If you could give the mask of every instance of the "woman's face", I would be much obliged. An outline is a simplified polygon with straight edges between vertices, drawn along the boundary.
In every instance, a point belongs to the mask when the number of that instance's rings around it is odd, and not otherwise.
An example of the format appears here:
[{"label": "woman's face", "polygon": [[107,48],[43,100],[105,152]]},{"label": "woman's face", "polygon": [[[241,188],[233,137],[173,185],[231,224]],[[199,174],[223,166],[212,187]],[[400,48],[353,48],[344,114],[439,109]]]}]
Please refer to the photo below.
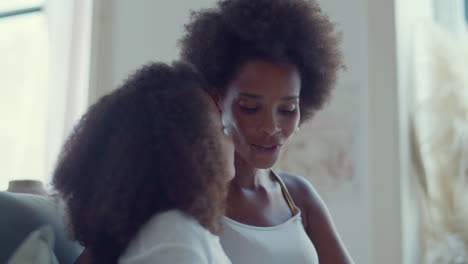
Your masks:
[{"label": "woman's face", "polygon": [[298,127],[300,118],[299,99],[301,83],[299,73],[295,66],[287,64],[274,63],[258,60],[252,60],[244,64],[232,81],[228,84],[227,91],[220,103],[222,110],[222,119],[224,125],[233,139],[236,153],[236,158],[240,158],[255,168],[271,168],[276,162],[283,147]]},{"label": "woman's face", "polygon": [[219,141],[221,145],[222,157],[221,157],[226,167],[225,174],[229,177],[225,180],[229,181],[233,178],[235,174],[234,161],[234,147],[232,138],[224,133],[222,124],[220,111],[212,97],[207,94],[209,93],[204,93],[204,96],[208,104],[209,110],[209,114],[214,124],[216,132],[215,136]]}]

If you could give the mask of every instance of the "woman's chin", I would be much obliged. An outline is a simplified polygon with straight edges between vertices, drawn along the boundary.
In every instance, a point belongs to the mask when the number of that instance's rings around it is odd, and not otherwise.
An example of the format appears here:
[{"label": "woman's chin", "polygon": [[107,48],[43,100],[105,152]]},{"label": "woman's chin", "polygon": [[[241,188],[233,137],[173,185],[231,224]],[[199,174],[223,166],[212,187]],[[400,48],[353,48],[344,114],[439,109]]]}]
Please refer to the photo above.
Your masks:
[{"label": "woman's chin", "polygon": [[269,169],[273,167],[277,161],[279,157],[279,155],[256,155],[255,153],[249,152],[244,152],[244,155],[238,155],[237,158],[238,160],[242,160],[245,164],[253,168],[260,169]]},{"label": "woman's chin", "polygon": [[258,169],[269,169],[273,167],[278,159],[277,156],[276,158],[262,159],[252,159],[251,162],[252,166]]}]

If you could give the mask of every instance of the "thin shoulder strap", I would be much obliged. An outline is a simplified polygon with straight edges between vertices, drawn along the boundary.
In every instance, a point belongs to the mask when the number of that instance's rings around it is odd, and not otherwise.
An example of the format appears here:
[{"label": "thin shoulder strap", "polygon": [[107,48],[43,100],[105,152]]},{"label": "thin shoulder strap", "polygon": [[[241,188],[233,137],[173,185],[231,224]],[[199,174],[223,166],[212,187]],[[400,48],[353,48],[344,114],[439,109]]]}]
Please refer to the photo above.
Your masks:
[{"label": "thin shoulder strap", "polygon": [[278,181],[281,187],[282,191],[283,194],[293,215],[295,215],[297,214],[297,210],[293,200],[285,184],[277,172],[273,169],[271,169],[272,174],[273,174]]},{"label": "thin shoulder strap", "polygon": [[91,255],[90,250],[85,248],[77,259],[75,260],[74,264],[89,264],[93,263]]}]

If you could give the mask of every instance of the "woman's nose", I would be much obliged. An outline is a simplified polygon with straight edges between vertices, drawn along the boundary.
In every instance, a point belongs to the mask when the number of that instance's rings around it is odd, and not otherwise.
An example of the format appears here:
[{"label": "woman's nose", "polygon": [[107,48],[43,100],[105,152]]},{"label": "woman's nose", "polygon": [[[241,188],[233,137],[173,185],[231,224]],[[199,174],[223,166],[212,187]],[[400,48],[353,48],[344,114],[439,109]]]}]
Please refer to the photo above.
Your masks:
[{"label": "woman's nose", "polygon": [[272,114],[267,114],[262,117],[262,120],[260,128],[260,132],[261,132],[270,136],[275,134],[279,132],[280,130],[280,128],[277,121],[276,120],[275,116]]}]

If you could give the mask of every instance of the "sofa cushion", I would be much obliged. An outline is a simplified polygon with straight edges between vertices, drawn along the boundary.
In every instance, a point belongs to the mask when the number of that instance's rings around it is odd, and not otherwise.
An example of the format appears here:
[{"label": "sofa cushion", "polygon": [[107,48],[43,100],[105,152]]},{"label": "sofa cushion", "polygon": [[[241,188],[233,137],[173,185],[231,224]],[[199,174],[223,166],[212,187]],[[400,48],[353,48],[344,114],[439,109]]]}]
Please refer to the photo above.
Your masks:
[{"label": "sofa cushion", "polygon": [[9,260],[7,264],[25,264],[29,263],[33,264],[58,264],[58,261],[55,255],[53,250],[55,242],[53,229],[49,226],[44,226],[31,233],[20,245]]},{"label": "sofa cushion", "polygon": [[53,197],[28,194],[0,192],[0,263],[5,263],[26,237],[35,230],[44,225],[50,225],[54,232],[55,240],[54,252],[60,264],[72,264],[83,249],[78,244],[70,239],[64,225],[64,207]]}]

